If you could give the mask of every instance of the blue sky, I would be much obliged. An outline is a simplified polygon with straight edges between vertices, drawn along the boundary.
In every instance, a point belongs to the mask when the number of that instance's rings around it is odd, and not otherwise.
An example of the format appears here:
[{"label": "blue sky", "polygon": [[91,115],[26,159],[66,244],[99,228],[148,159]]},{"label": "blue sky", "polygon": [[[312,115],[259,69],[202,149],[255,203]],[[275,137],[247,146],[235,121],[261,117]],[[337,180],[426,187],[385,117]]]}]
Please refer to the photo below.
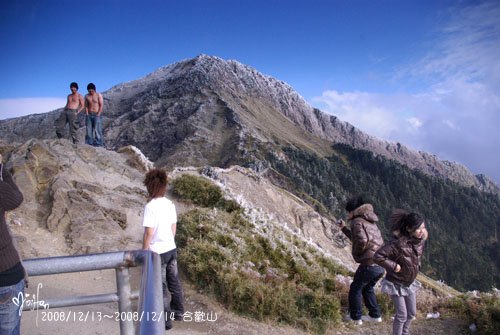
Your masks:
[{"label": "blue sky", "polygon": [[398,141],[416,149],[433,153],[443,159],[460,162],[476,173],[485,173],[500,182],[500,155],[496,154],[500,137],[500,3],[496,1],[390,1],[386,0],[346,1],[207,0],[157,1],[107,0],[78,2],[47,0],[2,2],[0,13],[0,119],[52,110],[64,105],[70,81],[78,81],[83,94],[87,82],[94,82],[100,92],[117,84],[142,77],[158,68],[202,53],[239,61],[289,84],[312,105],[353,124],[368,133],[392,141]]}]

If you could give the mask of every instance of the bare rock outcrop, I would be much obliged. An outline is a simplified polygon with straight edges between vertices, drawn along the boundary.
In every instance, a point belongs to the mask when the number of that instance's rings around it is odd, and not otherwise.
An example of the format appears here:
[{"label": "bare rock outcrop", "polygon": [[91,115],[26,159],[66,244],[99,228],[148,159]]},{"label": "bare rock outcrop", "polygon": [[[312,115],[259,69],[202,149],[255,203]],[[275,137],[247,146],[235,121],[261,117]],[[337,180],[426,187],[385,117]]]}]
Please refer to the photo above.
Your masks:
[{"label": "bare rock outcrop", "polygon": [[100,148],[83,145],[75,147],[66,140],[31,140],[17,147],[0,147],[7,159],[6,168],[11,169],[15,180],[22,191],[25,199],[21,207],[10,214],[10,221],[16,220],[16,224],[12,224],[14,234],[24,242],[18,244],[25,258],[66,254],[76,254],[135,249],[139,248],[142,237],[141,217],[145,199],[145,192],[142,185],[143,171],[130,162],[141,160],[132,158],[132,153],[118,153]]}]

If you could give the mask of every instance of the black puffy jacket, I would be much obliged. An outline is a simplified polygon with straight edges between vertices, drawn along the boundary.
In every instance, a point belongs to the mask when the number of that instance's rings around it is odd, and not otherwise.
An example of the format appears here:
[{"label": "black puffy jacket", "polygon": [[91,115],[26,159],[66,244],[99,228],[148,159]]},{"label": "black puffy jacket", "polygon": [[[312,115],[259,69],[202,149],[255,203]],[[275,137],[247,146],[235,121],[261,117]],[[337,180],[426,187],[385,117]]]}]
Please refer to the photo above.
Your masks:
[{"label": "black puffy jacket", "polygon": [[[387,270],[386,279],[394,283],[406,286],[410,286],[416,278],[420,268],[420,259],[423,253],[425,241],[424,239],[420,239],[401,236],[401,237],[386,243],[376,252],[373,259],[378,264]],[[402,269],[398,272],[395,272],[396,266],[398,263]]]}]

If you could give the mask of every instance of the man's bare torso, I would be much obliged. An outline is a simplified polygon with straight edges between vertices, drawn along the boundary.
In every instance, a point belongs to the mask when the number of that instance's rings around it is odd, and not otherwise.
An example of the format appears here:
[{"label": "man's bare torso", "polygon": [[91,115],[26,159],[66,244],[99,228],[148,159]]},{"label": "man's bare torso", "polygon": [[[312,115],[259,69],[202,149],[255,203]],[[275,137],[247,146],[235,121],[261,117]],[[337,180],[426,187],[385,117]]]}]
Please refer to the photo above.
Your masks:
[{"label": "man's bare torso", "polygon": [[66,108],[69,109],[79,109],[83,108],[83,98],[81,94],[77,93],[71,94],[69,94],[67,98],[67,103]]},{"label": "man's bare torso", "polygon": [[98,113],[102,112],[102,97],[100,93],[94,92],[96,93],[90,94],[90,93],[85,96],[85,101],[87,108],[87,112]]}]

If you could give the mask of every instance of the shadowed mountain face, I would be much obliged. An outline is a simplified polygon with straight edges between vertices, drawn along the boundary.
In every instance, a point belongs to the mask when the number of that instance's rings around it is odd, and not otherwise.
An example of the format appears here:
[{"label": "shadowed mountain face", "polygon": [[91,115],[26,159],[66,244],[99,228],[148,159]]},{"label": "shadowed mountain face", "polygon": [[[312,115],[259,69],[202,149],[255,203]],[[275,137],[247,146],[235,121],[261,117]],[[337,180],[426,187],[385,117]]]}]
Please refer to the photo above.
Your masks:
[{"label": "shadowed mountain face", "polygon": [[[347,144],[355,148],[368,150],[428,174],[455,181],[467,186],[474,186],[482,190],[498,193],[498,187],[486,176],[475,176],[462,165],[439,160],[436,156],[412,150],[398,143],[392,143],[372,137],[333,116],[312,108],[286,83],[264,75],[253,69],[235,61],[226,61],[216,57],[202,55],[193,59],[185,60],[162,68],[141,79],[118,85],[103,93],[105,102],[104,115],[104,127],[107,146],[117,148],[128,144],[138,146],[152,161],[165,166],[196,165],[226,166],[258,161],[261,156],[257,148],[290,145],[324,156],[332,154],[331,145],[335,143]],[[54,121],[61,110],[53,112],[0,121],[0,139],[7,141],[23,142],[31,138],[55,138]],[[79,136],[83,138],[83,128]]]}]

